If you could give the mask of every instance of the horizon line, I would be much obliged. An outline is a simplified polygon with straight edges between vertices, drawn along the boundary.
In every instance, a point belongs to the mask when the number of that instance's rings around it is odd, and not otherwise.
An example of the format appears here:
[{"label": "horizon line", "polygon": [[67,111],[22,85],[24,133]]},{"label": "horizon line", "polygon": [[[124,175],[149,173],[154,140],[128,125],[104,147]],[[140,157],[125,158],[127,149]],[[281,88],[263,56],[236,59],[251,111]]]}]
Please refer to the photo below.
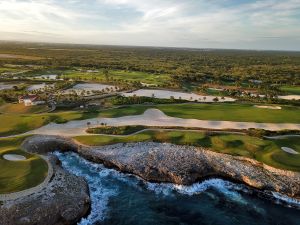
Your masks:
[{"label": "horizon line", "polygon": [[6,40],[0,39],[0,42],[20,43],[29,44],[38,44],[69,45],[74,45],[81,46],[79,45],[88,46],[97,46],[114,47],[145,48],[161,48],[170,49],[191,50],[222,50],[243,51],[253,51],[274,52],[291,52],[300,53],[300,50],[296,50],[276,49],[258,49],[252,48],[254,49],[248,48],[216,48],[212,47],[208,48],[202,47],[194,47],[174,46],[165,46],[145,45],[131,45],[111,44],[98,44],[94,43],[94,44],[90,43],[66,42],[46,42],[40,41],[20,40]]}]

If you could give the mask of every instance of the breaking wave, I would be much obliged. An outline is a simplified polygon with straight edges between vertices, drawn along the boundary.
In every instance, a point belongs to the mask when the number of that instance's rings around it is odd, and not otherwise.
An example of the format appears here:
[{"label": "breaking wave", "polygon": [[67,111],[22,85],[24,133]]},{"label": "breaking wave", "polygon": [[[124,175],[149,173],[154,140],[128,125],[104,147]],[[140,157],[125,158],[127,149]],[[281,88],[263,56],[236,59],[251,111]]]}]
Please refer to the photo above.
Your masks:
[{"label": "breaking wave", "polygon": [[[85,178],[89,185],[91,198],[91,211],[88,217],[81,220],[79,225],[88,225],[95,224],[95,222],[104,220],[109,209],[108,204],[110,198],[118,195],[121,186],[113,183],[118,181],[138,190],[150,191],[157,195],[161,195],[165,197],[171,196],[175,194],[178,194],[190,196],[204,193],[208,190],[214,190],[223,195],[231,201],[244,206],[250,203],[242,196],[242,192],[246,193],[250,190],[245,186],[241,184],[237,184],[221,179],[209,179],[202,182],[196,183],[190,186],[180,185],[165,183],[160,184],[147,182],[135,176],[119,172],[115,170],[106,168],[101,164],[93,163],[84,159],[75,153],[62,153],[57,152],[53,153],[60,159],[64,168],[68,171],[78,176]],[[277,193],[272,193],[272,197],[276,199],[279,204],[283,203],[287,205],[298,205],[300,208],[300,201],[286,197]]]}]

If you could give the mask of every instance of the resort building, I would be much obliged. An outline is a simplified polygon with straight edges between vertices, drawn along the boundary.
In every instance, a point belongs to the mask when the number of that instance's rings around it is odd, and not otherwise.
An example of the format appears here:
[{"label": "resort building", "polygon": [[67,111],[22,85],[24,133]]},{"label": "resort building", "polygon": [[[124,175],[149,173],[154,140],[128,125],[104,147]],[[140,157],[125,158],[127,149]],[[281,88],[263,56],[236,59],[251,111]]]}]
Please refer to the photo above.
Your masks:
[{"label": "resort building", "polygon": [[18,98],[19,102],[20,103],[24,103],[25,107],[26,106],[40,105],[45,104],[45,101],[39,99],[39,96],[35,95],[29,95],[25,96],[21,96]]}]

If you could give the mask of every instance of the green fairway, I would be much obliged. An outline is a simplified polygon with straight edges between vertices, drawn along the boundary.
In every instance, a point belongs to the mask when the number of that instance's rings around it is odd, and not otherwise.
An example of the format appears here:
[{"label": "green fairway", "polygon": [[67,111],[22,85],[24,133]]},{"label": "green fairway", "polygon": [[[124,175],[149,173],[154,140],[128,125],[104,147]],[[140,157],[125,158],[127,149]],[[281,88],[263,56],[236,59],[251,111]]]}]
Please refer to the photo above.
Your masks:
[{"label": "green fairway", "polygon": [[19,113],[13,114],[14,113],[6,114],[0,114],[0,119],[1,123],[0,130],[0,136],[5,136],[19,134],[38,128],[51,122],[62,123],[72,120],[78,120],[87,119],[93,117],[95,117],[99,114],[89,113],[78,112],[72,111],[66,112],[49,113],[39,114],[17,114]]},{"label": "green fairway", "polygon": [[3,113],[11,114],[17,113],[21,114],[32,113],[37,113],[44,112],[48,110],[48,107],[45,105],[27,106],[23,105],[25,104],[17,103],[19,104],[6,104],[1,106],[0,108],[0,112]]},{"label": "green fairway", "polygon": [[[20,191],[36,186],[45,180],[46,175],[47,177],[48,166],[46,162],[42,158],[37,155],[28,153],[18,149],[20,144],[26,137],[17,137],[13,138],[0,139],[0,194],[5,194]],[[6,154],[17,154],[26,157],[26,160],[18,161],[9,161],[4,159],[2,156]]]},{"label": "green fairway", "polygon": [[281,147],[289,147],[300,153],[300,138],[288,138],[280,140],[265,140],[245,135],[231,134],[208,134],[203,132],[187,131],[167,131],[145,131],[141,133],[124,137],[100,135],[94,136],[83,136],[75,137],[76,140],[84,144],[93,146],[106,145],[118,143],[141,142],[145,141],[166,142],[181,145],[190,145],[212,149],[214,151],[239,156],[243,156],[255,159],[274,167],[296,171],[300,171],[300,155],[295,155],[287,153],[281,150]]},{"label": "green fairway", "polygon": [[267,109],[254,107],[252,104],[229,104],[225,103],[203,104],[190,104],[177,104],[167,105],[145,106],[130,106],[117,109],[107,110],[99,113],[102,117],[115,117],[131,115],[137,115],[143,113],[146,109],[151,108],[155,108],[159,109],[169,116],[189,119],[210,120],[230,121],[249,122],[282,123],[300,123],[300,108],[291,106],[283,106],[281,110]]},{"label": "green fairway", "polygon": [[140,105],[128,106],[119,108],[104,110],[97,112],[67,111],[63,112],[45,113],[41,114],[27,113],[22,114],[18,113],[0,114],[1,125],[0,128],[0,136],[6,136],[15,134],[19,134],[38,128],[51,122],[62,123],[74,120],[82,120],[100,116],[101,117],[118,117],[143,114],[146,109],[155,108],[159,109],[169,116],[190,119],[210,120],[231,121],[252,122],[283,123],[300,123],[300,108],[291,106],[283,106],[281,110],[257,108],[252,105],[244,104],[228,104],[224,103],[204,104],[195,104],[183,104],[161,105],[150,106]]},{"label": "green fairway", "polygon": [[283,91],[288,94],[295,95],[300,95],[300,86],[284,86],[279,89],[282,91]]},{"label": "green fairway", "polygon": [[106,78],[105,74],[101,71],[94,73],[80,72],[70,71],[66,73],[61,77],[64,78],[68,78],[95,81],[106,81],[108,76],[109,80],[113,79],[125,81],[133,81],[145,83],[155,85],[159,85],[163,84],[171,78],[169,76],[165,74],[153,74],[142,72],[133,71],[117,70],[110,70]]}]

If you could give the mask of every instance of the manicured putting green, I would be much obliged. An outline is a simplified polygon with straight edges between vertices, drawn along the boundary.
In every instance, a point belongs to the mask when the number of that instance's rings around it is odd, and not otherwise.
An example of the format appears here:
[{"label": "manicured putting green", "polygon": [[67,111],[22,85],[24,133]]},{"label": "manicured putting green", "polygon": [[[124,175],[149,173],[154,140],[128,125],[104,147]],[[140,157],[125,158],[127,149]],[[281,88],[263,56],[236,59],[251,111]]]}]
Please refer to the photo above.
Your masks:
[{"label": "manicured putting green", "polygon": [[[17,137],[19,138],[14,138],[0,139],[0,194],[4,194],[21,191],[30,188],[34,187],[43,182],[47,175],[48,167],[47,163],[42,158],[37,155],[28,153],[18,149],[19,145],[23,141],[25,137]],[[14,155],[23,156],[26,160],[12,161],[4,159],[4,155]]]}]

